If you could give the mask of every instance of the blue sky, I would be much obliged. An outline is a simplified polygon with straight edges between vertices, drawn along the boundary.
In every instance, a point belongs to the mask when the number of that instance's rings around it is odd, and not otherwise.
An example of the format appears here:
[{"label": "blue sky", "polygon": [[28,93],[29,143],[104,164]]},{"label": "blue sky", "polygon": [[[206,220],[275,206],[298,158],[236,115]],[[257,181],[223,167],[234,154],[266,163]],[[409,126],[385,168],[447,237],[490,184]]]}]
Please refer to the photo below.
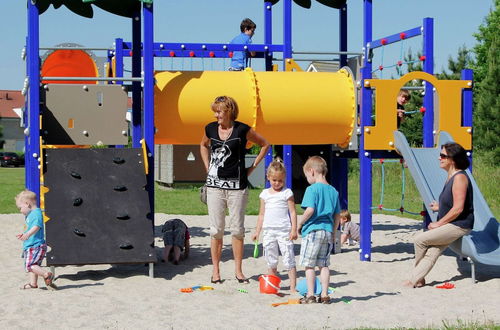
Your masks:
[{"label": "blue sky", "polygon": [[[471,48],[475,43],[474,34],[492,6],[492,0],[373,0],[373,38],[379,38],[421,25],[424,17],[434,17],[435,39],[435,73],[446,67],[448,56],[456,56],[458,48],[463,45]],[[239,24],[242,18],[249,17],[255,21],[258,27],[253,39],[254,43],[263,43],[263,0],[182,0],[155,0],[155,42],[181,42],[220,43],[227,42],[239,32]],[[128,19],[108,14],[94,6],[94,19],[86,19],[73,14],[64,7],[55,11],[52,7],[40,17],[41,30],[40,45],[47,47],[67,42],[77,43],[89,47],[111,47],[115,37],[131,40],[131,25]],[[21,51],[25,43],[26,29],[26,0],[0,0],[0,26],[2,33],[0,40],[0,89],[22,90],[26,66],[21,59]],[[313,1],[312,8],[307,10],[293,4],[293,50],[298,51],[338,51],[338,12]],[[361,0],[348,0],[348,51],[361,52],[362,44],[363,13]],[[226,63],[196,59],[191,63],[187,61],[175,63],[168,59],[156,61],[156,69],[202,69],[222,69]],[[280,1],[273,9],[273,43],[282,43],[282,6]],[[387,66],[399,60],[402,46],[394,43],[384,50],[383,65]],[[403,48],[405,52],[410,48],[414,51],[422,50],[422,38],[414,38],[406,41]],[[374,65],[382,64],[380,52],[374,60]],[[253,65],[258,69],[263,66],[255,59]],[[104,53],[95,52],[99,57]]]}]

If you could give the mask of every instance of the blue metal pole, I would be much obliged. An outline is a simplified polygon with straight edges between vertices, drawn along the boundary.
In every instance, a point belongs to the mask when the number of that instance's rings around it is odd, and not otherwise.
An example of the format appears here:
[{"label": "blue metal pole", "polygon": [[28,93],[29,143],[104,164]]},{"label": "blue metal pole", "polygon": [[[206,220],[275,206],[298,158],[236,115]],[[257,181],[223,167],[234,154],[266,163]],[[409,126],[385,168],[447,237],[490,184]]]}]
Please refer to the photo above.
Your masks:
[{"label": "blue metal pole", "polygon": [[[264,44],[272,44],[272,3],[267,1],[264,4],[264,30],[265,28],[264,37]],[[270,52],[265,54],[265,71],[272,71],[272,51],[268,51]],[[273,159],[273,147],[271,146],[268,151],[265,158],[265,167],[266,171]],[[270,187],[270,183],[267,179],[267,174],[266,176],[265,183],[265,187],[268,188]],[[292,169],[288,169],[290,173]]]},{"label": "blue metal pole", "polygon": [[[115,76],[118,77],[122,77],[124,76],[123,57],[123,39],[119,38],[116,38],[115,41]],[[123,81],[117,81],[114,83],[123,85]]]},{"label": "blue metal pole", "polygon": [[[283,70],[285,70],[286,64],[286,59],[292,58],[292,4],[291,0],[285,0],[284,3],[283,22],[284,26],[283,47]],[[286,184],[288,188],[292,188],[292,147],[289,145],[283,145],[283,158],[287,172],[287,177]]]},{"label": "blue metal pole", "polygon": [[[433,132],[434,122],[433,86],[428,82],[426,82],[423,104],[426,110],[423,117],[423,147],[430,148],[434,146],[434,136]],[[434,57],[433,36],[433,18],[423,18],[423,54],[425,57],[423,68],[424,71],[432,75],[433,73],[434,62],[433,55]]]},{"label": "blue metal pole", "polygon": [[[340,198],[340,205],[342,209],[348,209],[348,160],[345,158],[340,158],[333,156],[331,160],[332,166],[330,176],[333,186],[338,190]],[[339,51],[347,51],[347,3],[341,8],[339,10]],[[342,67],[347,65],[347,55],[340,55],[340,66]]]},{"label": "blue metal pole", "polygon": [[30,158],[28,162],[28,166],[24,169],[30,172],[29,179],[26,183],[26,187],[37,194],[38,198],[40,197],[40,176],[39,167],[40,147],[40,100],[39,95],[40,91],[39,87],[40,81],[39,50],[39,11],[37,6],[32,1],[28,1],[28,45],[27,49],[28,71],[28,80],[29,84],[28,89],[28,107],[29,143],[26,149],[26,158]]},{"label": "blue metal pole", "polygon": [[[273,161],[273,146],[271,146],[268,151],[265,157],[265,165],[266,171],[267,173],[267,169],[272,161]],[[270,187],[270,184],[268,180],[267,179],[267,175],[265,175],[265,187],[268,188]]]},{"label": "blue metal pole", "polygon": [[[466,127],[470,126],[472,129],[473,125],[473,91],[472,87],[469,89],[464,89],[462,92],[462,97],[463,101],[462,106],[463,120],[462,125]],[[473,70],[469,69],[463,69],[461,75],[461,80],[469,80],[473,81]],[[472,163],[473,165],[473,155],[471,149],[469,157],[470,164],[469,169],[472,173],[473,168]],[[474,132],[473,129],[471,134]]]},{"label": "blue metal pole", "polygon": [[[141,105],[142,101],[141,92],[141,82],[134,82],[132,84],[132,123],[131,121],[132,129],[132,147],[136,148],[140,147],[140,140],[142,139],[141,122]],[[132,21],[132,77],[141,77],[141,23],[142,25],[140,12],[138,12],[133,14]]]},{"label": "blue metal pole", "polygon": [[[371,125],[372,93],[372,89],[362,87],[361,108],[361,134],[359,151],[360,171],[360,257],[361,261],[371,261],[371,243],[372,221],[372,213],[371,209],[372,201],[372,175],[371,154],[364,149],[365,141],[364,127]],[[371,79],[372,65],[369,55],[370,44],[372,37],[372,0],[364,0],[364,24],[363,28],[364,38],[364,66],[361,72],[363,85],[367,79]]]},{"label": "blue metal pole", "polygon": [[143,52],[144,64],[144,85],[143,89],[144,107],[144,137],[146,145],[148,164],[147,189],[149,193],[151,209],[151,216],[154,217],[154,128],[154,79],[153,75],[154,69],[153,44],[154,38],[154,28],[153,3],[143,3],[144,35],[144,47]]},{"label": "blue metal pole", "polygon": [[[341,52],[347,51],[348,39],[347,13],[347,2],[343,7],[339,9],[339,48]],[[340,55],[340,66],[342,67],[347,65],[347,55]]]},{"label": "blue metal pole", "polygon": [[286,186],[291,189],[292,187],[292,169],[293,171],[292,162],[292,146],[290,145],[283,145],[283,158],[286,169]]},{"label": "blue metal pole", "polygon": [[[25,161],[25,172],[24,170],[25,178],[25,187],[28,188],[28,183],[31,179],[31,173],[28,169],[30,168],[31,157],[29,157],[29,135],[25,134],[24,138],[25,144],[24,143]],[[25,108],[23,112],[23,119],[24,129],[29,128],[29,117],[28,113],[29,109],[28,100],[28,94],[26,93],[24,97],[25,101]],[[30,61],[27,53],[25,59],[25,83],[28,79],[29,65]],[[28,36],[26,36],[25,47],[25,51],[28,52],[28,48],[29,42]],[[22,88],[27,92],[27,86]],[[29,25],[28,27],[27,27],[29,32]]]},{"label": "blue metal pole", "polygon": [[[264,4],[264,44],[272,44],[272,3],[267,1]],[[265,65],[266,71],[271,71],[272,69],[272,52],[269,51],[268,53],[265,53]]]},{"label": "blue metal pole", "polygon": [[284,31],[283,40],[283,70],[285,70],[286,62],[286,58],[292,58],[292,4],[291,0],[284,0],[283,23],[283,33]]},{"label": "blue metal pole", "polygon": [[[434,147],[434,136],[433,132],[434,128],[434,105],[433,101],[434,97],[433,87],[430,83],[426,81],[425,88],[425,94],[423,100],[423,105],[426,110],[423,117],[423,147],[430,148]],[[423,54],[425,58],[423,67],[423,71],[432,75],[434,63],[433,56],[433,18],[424,18],[422,27],[423,43]],[[423,230],[427,230],[428,226],[431,222],[430,216],[426,213],[423,223]]]}]

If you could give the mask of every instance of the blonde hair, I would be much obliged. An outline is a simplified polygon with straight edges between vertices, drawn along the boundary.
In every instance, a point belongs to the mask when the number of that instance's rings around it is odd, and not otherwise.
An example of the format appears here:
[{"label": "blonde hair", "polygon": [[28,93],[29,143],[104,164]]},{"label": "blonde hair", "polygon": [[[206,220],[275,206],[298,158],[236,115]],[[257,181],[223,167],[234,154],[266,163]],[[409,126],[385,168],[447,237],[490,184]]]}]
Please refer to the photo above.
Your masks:
[{"label": "blonde hair", "polygon": [[277,157],[269,164],[266,175],[269,176],[273,174],[274,173],[283,173],[285,176],[286,174],[286,169],[285,167],[282,159],[278,157]]},{"label": "blonde hair", "polygon": [[351,215],[349,211],[344,209],[345,210],[341,210],[341,212],[339,214],[341,218],[346,218],[348,222],[351,221]]},{"label": "blonde hair", "polygon": [[26,202],[31,205],[36,205],[37,203],[37,195],[33,192],[27,189],[26,189],[22,191],[15,197],[15,200],[16,202],[21,201]]},{"label": "blonde hair", "polygon": [[212,111],[220,111],[229,112],[230,116],[230,119],[233,121],[237,119],[239,113],[239,109],[237,104],[235,100],[231,97],[227,96],[217,96],[211,106]]},{"label": "blonde hair", "polygon": [[306,171],[310,169],[312,169],[316,172],[323,175],[326,175],[328,170],[326,161],[321,157],[319,156],[311,156],[306,162],[303,167],[304,171]]}]

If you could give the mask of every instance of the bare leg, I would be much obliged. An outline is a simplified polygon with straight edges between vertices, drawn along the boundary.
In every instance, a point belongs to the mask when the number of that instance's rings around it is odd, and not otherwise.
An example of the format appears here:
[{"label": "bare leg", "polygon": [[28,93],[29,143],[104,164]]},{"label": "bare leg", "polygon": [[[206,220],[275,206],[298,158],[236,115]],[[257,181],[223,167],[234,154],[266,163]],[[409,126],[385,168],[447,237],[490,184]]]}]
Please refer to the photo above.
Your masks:
[{"label": "bare leg", "polygon": [[290,289],[291,293],[296,293],[296,276],[297,278],[296,271],[296,267],[292,267],[288,272],[290,283]]},{"label": "bare leg", "polygon": [[32,272],[29,272],[29,284],[33,287],[37,287],[38,277],[38,275]]},{"label": "bare leg", "polygon": [[307,297],[315,296],[314,295],[314,291],[315,283],[316,276],[315,271],[313,267],[306,267],[305,271],[307,286]]},{"label": "bare leg", "polygon": [[165,262],[168,262],[168,260],[171,248],[172,248],[172,245],[166,245],[163,252],[163,258]]},{"label": "bare leg", "polygon": [[239,239],[233,236],[232,240],[232,244],[233,256],[235,264],[235,274],[238,279],[246,279],[242,271],[242,264],[243,254],[244,244],[243,239]]},{"label": "bare leg", "polygon": [[211,255],[213,267],[212,274],[212,280],[219,280],[220,278],[220,270],[219,266],[221,257],[223,240],[221,239],[216,239],[212,238],[211,241]]},{"label": "bare leg", "polygon": [[179,263],[181,251],[179,246],[175,246],[173,247],[174,255],[174,264],[178,264]]},{"label": "bare leg", "polygon": [[268,268],[268,274],[270,275],[279,276],[278,271],[277,273],[277,268]]},{"label": "bare leg", "polygon": [[320,272],[320,280],[322,287],[321,297],[325,297],[328,296],[328,289],[330,282],[330,271],[328,267],[321,267]]}]

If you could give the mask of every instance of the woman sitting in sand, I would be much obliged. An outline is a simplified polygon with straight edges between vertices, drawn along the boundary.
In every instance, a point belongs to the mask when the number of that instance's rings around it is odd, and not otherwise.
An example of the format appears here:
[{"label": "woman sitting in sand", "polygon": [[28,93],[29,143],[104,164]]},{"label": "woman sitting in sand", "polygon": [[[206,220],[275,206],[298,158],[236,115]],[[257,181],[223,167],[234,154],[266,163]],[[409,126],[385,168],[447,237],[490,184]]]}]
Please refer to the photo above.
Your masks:
[{"label": "woman sitting in sand", "polygon": [[403,283],[408,287],[420,287],[425,285],[425,277],[430,271],[441,254],[451,243],[469,233],[473,227],[474,222],[473,193],[471,182],[465,171],[469,165],[469,161],[463,147],[456,143],[448,143],[443,145],[439,158],[441,168],[447,171],[448,175],[445,185],[439,197],[439,204],[435,200],[429,205],[434,212],[438,211],[438,221],[428,224],[428,231],[417,234],[414,240],[415,256],[415,266],[412,271],[411,278]]}]

